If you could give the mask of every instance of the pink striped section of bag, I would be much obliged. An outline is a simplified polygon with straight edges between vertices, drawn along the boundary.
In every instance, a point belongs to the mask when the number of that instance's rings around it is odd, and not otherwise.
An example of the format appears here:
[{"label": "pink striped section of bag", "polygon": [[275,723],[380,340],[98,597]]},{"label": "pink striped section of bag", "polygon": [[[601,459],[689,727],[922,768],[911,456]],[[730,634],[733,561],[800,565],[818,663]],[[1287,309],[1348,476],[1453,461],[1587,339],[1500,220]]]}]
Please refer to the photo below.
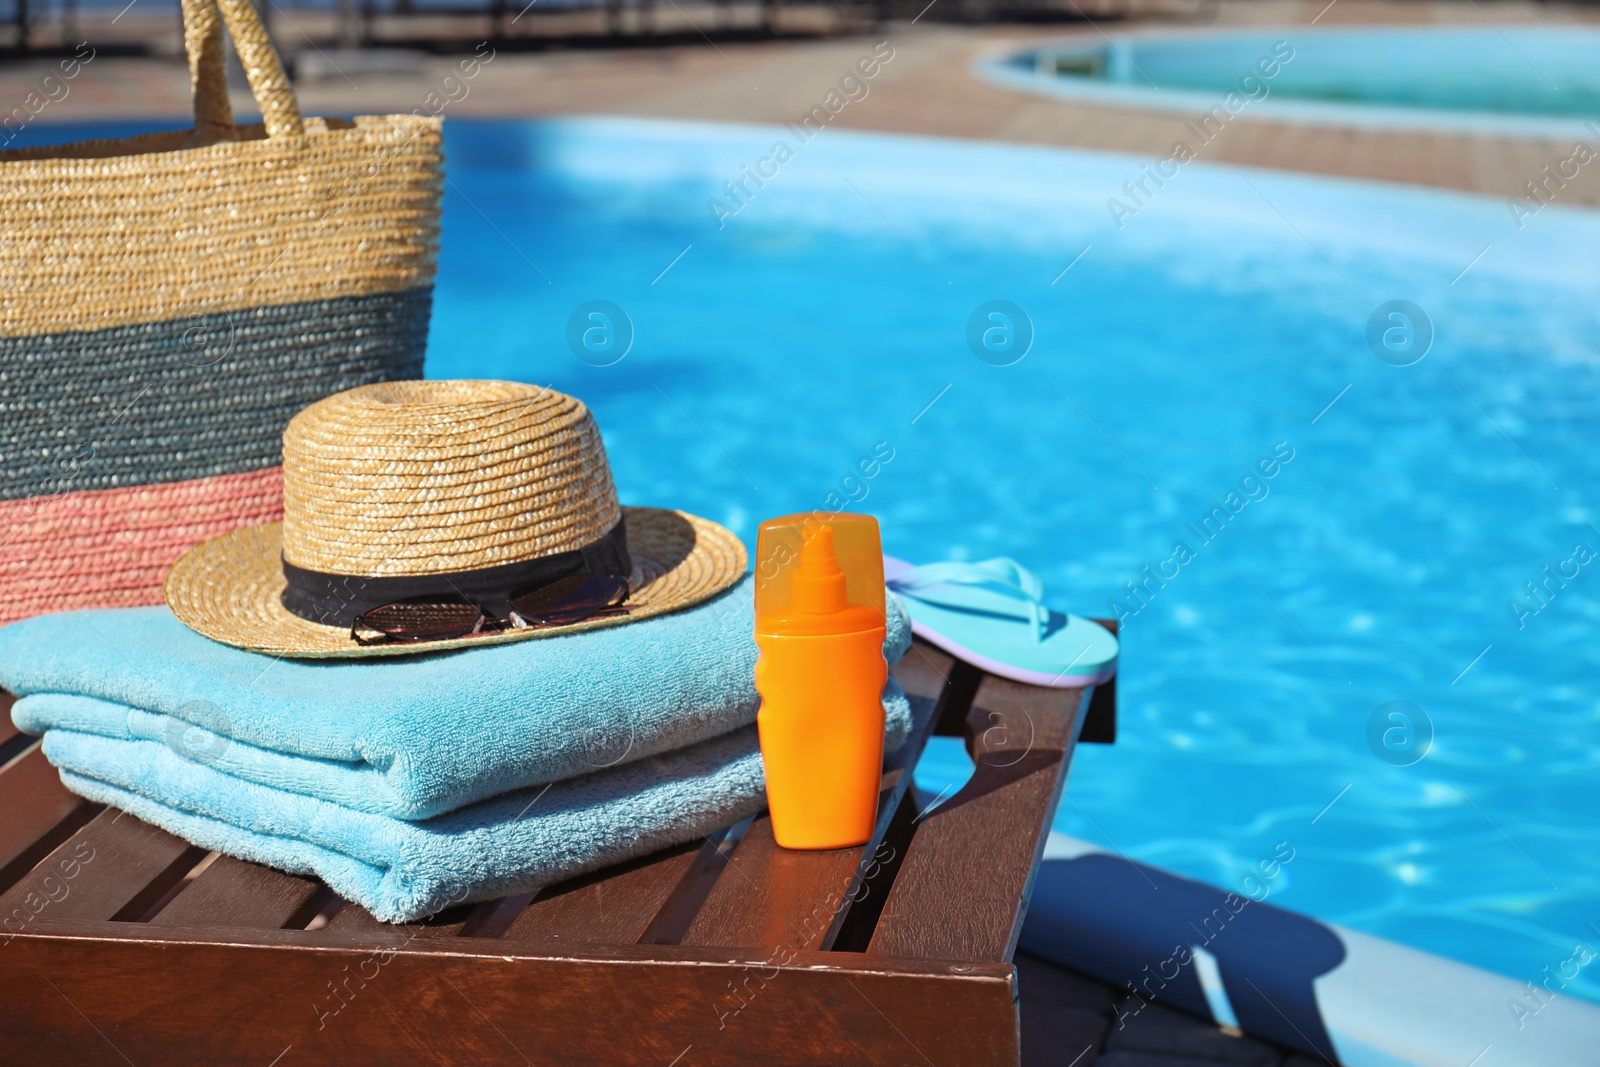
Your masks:
[{"label": "pink striped section of bag", "polygon": [[0,624],[42,613],[89,607],[121,607],[162,603],[162,584],[171,565],[192,545],[247,525],[279,521],[282,517],[283,491],[282,467],[274,466],[263,470],[150,485],[0,501]]}]

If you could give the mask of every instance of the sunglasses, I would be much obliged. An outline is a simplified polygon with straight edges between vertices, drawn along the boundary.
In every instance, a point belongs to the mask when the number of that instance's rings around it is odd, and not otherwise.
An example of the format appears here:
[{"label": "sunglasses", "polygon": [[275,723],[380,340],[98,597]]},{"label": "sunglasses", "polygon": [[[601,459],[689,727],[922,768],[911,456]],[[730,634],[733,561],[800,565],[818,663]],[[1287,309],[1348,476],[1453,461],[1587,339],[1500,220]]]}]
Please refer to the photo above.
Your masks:
[{"label": "sunglasses", "polygon": [[419,642],[451,640],[512,630],[539,629],[628,614],[625,603],[629,590],[627,578],[615,575],[574,575],[511,594],[504,599],[512,608],[503,618],[487,611],[483,606],[462,596],[432,595],[415,597],[375,607],[355,617],[350,637],[362,646],[398,642]]}]

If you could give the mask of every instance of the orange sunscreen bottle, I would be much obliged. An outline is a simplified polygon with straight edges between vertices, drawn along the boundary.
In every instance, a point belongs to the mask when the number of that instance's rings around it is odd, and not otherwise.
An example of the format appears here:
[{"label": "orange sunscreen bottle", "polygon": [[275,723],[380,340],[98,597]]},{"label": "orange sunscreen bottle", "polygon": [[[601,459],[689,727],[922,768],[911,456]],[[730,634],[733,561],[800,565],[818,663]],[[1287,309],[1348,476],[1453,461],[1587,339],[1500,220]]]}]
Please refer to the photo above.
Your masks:
[{"label": "orange sunscreen bottle", "polygon": [[865,844],[873,834],[882,769],[885,723],[882,693],[888,672],[882,649],[885,636],[885,593],[878,522],[869,516],[811,512],[772,519],[760,524],[755,591],[755,640],[760,651],[754,683],[761,697],[758,725],[772,829],[777,844],[788,849],[831,849]]}]

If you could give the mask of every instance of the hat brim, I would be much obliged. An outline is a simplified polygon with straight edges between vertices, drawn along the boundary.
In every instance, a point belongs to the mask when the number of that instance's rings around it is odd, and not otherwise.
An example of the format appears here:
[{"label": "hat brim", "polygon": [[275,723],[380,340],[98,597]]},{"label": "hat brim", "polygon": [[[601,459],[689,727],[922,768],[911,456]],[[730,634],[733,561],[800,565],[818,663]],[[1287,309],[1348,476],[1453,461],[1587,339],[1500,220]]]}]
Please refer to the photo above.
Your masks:
[{"label": "hat brim", "polygon": [[454,640],[360,645],[345,627],[321,625],[290,613],[280,601],[286,583],[281,566],[281,523],[246,527],[195,546],[172,567],[164,586],[165,600],[177,618],[196,631],[222,643],[254,652],[298,658],[356,658],[416,654],[541,638],[620,625],[682,609],[707,600],[735,584],[747,571],[748,558],[742,542],[726,528],[700,517],[668,509],[623,507],[628,547],[633,563],[627,614],[555,627],[500,631]]}]

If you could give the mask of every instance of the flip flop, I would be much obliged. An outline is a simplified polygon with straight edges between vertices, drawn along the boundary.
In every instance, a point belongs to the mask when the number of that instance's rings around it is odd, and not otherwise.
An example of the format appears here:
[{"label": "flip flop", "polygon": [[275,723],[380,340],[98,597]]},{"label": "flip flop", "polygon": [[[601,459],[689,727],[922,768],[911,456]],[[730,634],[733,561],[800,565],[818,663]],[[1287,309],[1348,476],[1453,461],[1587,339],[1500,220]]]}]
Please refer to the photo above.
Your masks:
[{"label": "flip flop", "polygon": [[976,563],[947,562],[919,566],[885,555],[885,584],[902,599],[916,635],[989,673],[1035,686],[1075,688],[1104,683],[1116,673],[1118,639],[1099,624],[1082,617],[1054,611],[1043,603],[1040,579],[1011,559],[1002,558]]}]

